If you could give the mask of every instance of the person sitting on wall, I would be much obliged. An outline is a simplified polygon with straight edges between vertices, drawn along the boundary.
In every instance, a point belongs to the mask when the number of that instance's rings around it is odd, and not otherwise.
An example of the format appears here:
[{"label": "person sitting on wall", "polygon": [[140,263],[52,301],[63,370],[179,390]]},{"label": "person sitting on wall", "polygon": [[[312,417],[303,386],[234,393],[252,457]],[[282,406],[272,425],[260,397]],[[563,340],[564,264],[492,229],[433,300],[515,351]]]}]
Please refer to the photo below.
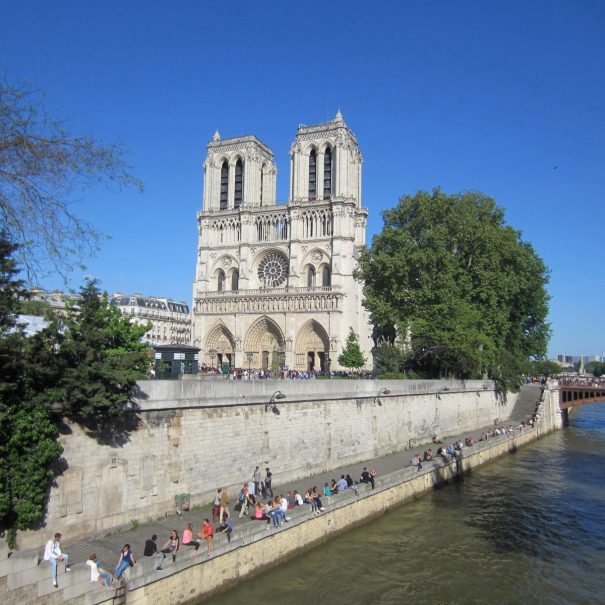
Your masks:
[{"label": "person sitting on wall", "polygon": [[228,542],[232,541],[231,540],[231,536],[233,531],[232,522],[230,517],[228,517],[224,522],[224,523],[218,526],[218,530],[219,532],[227,535]]},{"label": "person sitting on wall", "polygon": [[336,482],[334,478],[333,480],[332,478],[330,487],[331,489],[332,495],[337,494],[338,492],[338,487]]},{"label": "person sitting on wall", "polygon": [[332,496],[332,491],[330,486],[328,482],[326,482],[324,486],[323,492],[325,496],[329,497]]},{"label": "person sitting on wall", "polygon": [[372,485],[372,489],[374,489],[375,485],[374,486],[374,481],[366,467],[364,467],[360,477],[360,482],[363,483],[369,483]]},{"label": "person sitting on wall", "polygon": [[475,444],[473,437],[471,436],[470,436],[465,439],[465,444],[468,448],[469,447]]},{"label": "person sitting on wall", "polygon": [[197,555],[200,544],[200,540],[193,540],[193,524],[189,523],[183,533],[181,545],[186,546],[193,547],[194,549],[192,556]]},{"label": "person sitting on wall", "polygon": [[302,506],[304,502],[303,503],[303,499],[299,492],[296,490],[294,490],[294,494],[293,494],[296,507],[297,506]]},{"label": "person sitting on wall", "polygon": [[89,558],[86,563],[90,568],[90,582],[99,583],[104,586],[108,588],[112,588],[112,581],[111,574],[100,567],[97,560],[96,554],[93,553]]},{"label": "person sitting on wall", "polygon": [[416,467],[419,472],[422,468],[422,461],[420,455],[416,454],[413,458],[411,462],[411,465]]},{"label": "person sitting on wall", "polygon": [[432,443],[435,444],[442,444],[442,441],[437,438],[437,435],[433,435],[432,439]]},{"label": "person sitting on wall", "polygon": [[162,547],[161,552],[165,554],[171,554],[174,563],[176,559],[176,554],[180,547],[180,542],[177,530],[172,530],[168,540]]},{"label": "person sitting on wall", "polygon": [[450,457],[449,456],[445,450],[445,449],[443,446],[439,448],[437,452],[437,455],[442,457],[445,462],[449,462],[450,461]]},{"label": "person sitting on wall", "polygon": [[144,548],[143,555],[148,558],[158,561],[156,569],[161,571],[165,557],[163,553],[159,552],[157,545],[157,535],[153,533],[151,539],[146,540]]},{"label": "person sitting on wall", "polygon": [[349,473],[346,476],[347,487],[351,489],[355,492],[356,495],[359,495],[357,488],[355,483]]},{"label": "person sitting on wall", "polygon": [[424,452],[423,461],[427,462],[433,460],[433,454],[432,449],[429,448],[429,449]]},{"label": "person sitting on wall", "polygon": [[[198,534],[198,538],[202,540],[206,540],[208,549],[207,556],[210,556],[213,538],[214,536],[214,529],[207,518],[203,521],[201,530]],[[228,514],[225,518],[225,523],[230,517]]]},{"label": "person sitting on wall", "polygon": [[339,481],[338,481],[336,485],[338,492],[342,493],[343,492],[348,488],[348,484],[346,480],[344,475],[341,475],[341,477]]},{"label": "person sitting on wall", "polygon": [[311,495],[313,499],[317,504],[318,508],[322,513],[325,509],[320,498],[318,490],[316,486],[315,485],[312,489]]},{"label": "person sitting on wall", "polygon": [[255,504],[255,510],[254,519],[260,521],[267,520],[267,527],[269,528],[270,519],[266,513],[265,507],[260,501]]}]

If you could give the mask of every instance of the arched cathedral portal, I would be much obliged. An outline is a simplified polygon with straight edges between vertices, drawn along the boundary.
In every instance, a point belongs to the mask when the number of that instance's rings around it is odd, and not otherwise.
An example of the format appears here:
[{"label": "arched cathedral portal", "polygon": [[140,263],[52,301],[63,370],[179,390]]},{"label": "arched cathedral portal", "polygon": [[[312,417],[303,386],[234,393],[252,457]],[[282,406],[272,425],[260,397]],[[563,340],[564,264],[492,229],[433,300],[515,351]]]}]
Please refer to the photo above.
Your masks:
[{"label": "arched cathedral portal", "polygon": [[262,316],[254,322],[248,330],[244,343],[244,354],[246,359],[247,365],[254,368],[271,369],[276,369],[285,362],[285,358],[280,360],[280,357],[285,356],[285,340],[282,332],[278,325],[273,320],[266,316]]},{"label": "arched cathedral portal", "polygon": [[304,367],[306,370],[327,371],[330,362],[329,353],[329,341],[327,333],[320,323],[315,320],[309,320],[301,329],[297,336],[295,345],[296,367],[299,368]]}]

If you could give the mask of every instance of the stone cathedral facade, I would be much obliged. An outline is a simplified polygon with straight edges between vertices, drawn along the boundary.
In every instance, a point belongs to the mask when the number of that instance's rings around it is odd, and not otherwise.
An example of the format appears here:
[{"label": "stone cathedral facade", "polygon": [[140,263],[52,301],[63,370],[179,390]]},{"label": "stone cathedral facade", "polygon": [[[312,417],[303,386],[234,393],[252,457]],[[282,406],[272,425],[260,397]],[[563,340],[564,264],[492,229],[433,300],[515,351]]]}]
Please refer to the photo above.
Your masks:
[{"label": "stone cathedral facade", "polygon": [[195,280],[193,286],[193,318],[192,343],[200,349],[200,361],[217,365],[229,362],[233,367],[275,369],[281,365],[291,369],[324,371],[340,369],[337,359],[344,347],[351,326],[359,336],[360,345],[371,368],[369,321],[362,304],[362,286],[352,278],[357,256],[365,241],[367,214],[361,199],[361,174],[362,158],[354,135],[339,112],[333,121],[313,126],[299,126],[290,154],[290,191],[288,204],[276,204],[276,168],[272,150],[254,136],[221,139],[218,131],[208,145],[204,169],[203,208],[198,214],[198,244]]}]

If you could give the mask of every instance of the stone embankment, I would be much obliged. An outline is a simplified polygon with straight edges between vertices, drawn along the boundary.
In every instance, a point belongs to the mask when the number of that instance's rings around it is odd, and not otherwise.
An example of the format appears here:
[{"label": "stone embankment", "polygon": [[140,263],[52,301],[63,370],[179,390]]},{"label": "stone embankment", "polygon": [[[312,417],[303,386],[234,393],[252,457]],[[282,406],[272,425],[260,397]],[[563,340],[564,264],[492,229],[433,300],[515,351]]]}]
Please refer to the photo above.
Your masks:
[{"label": "stone embankment", "polygon": [[[362,465],[375,466],[379,474],[374,491],[365,485],[361,486],[359,498],[351,490],[324,500],[326,512],[316,518],[312,516],[307,505],[288,511],[292,519],[279,529],[266,529],[266,523],[244,519],[239,521],[236,514],[232,541],[228,543],[224,536],[216,536],[211,557],[206,557],[204,545],[195,559],[187,549],[181,550],[175,563],[168,562],[162,571],[156,571],[150,561],[141,556],[143,540],[153,533],[160,535],[160,544],[173,526],[181,532],[187,522],[192,521],[198,526],[202,518],[211,516],[208,507],[192,511],[181,517],[170,516],[136,529],[102,537],[91,537],[72,543],[66,534],[64,546],[74,564],[71,572],[59,575],[59,589],[55,589],[50,582],[48,565],[39,562],[40,550],[19,551],[8,557],[5,544],[0,552],[0,602],[9,605],[27,605],[31,603],[71,603],[75,605],[87,605],[124,603],[145,605],[180,604],[195,600],[231,585],[237,581],[325,540],[331,536],[370,519],[476,467],[515,450],[549,432],[562,428],[557,393],[546,391],[543,402],[539,402],[540,388],[524,392],[523,409],[538,405],[540,420],[536,427],[514,432],[514,436],[502,435],[463,449],[461,459],[449,463],[439,460],[423,465],[421,472],[409,466],[412,455],[425,449],[425,445],[419,443],[413,449],[316,474],[301,481],[277,486],[280,492],[289,489],[303,490],[311,484],[322,486],[324,482],[345,472],[358,476]],[[117,591],[91,584],[85,560],[91,552],[96,551],[102,561],[115,564],[116,555],[124,542],[130,542],[139,558],[139,564],[130,570],[127,586]],[[476,438],[481,431],[479,427],[474,431],[447,437],[448,442],[472,433]]]}]

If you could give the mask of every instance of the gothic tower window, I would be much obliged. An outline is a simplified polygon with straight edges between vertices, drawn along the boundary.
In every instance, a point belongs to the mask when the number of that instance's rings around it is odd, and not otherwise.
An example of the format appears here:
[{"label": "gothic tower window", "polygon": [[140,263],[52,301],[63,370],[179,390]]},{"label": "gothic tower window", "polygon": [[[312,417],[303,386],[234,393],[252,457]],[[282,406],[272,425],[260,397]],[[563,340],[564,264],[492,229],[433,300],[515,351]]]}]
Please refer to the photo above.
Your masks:
[{"label": "gothic tower window", "polygon": [[217,291],[221,292],[225,290],[225,273],[221,270],[219,270],[217,277]]},{"label": "gothic tower window", "polygon": [[263,206],[263,199],[264,179],[264,175],[266,167],[267,166],[263,163],[261,168],[260,177],[260,206]]},{"label": "gothic tower window", "polygon": [[239,289],[239,272],[237,271],[233,271],[231,279],[231,290],[236,291]]},{"label": "gothic tower window", "polygon": [[314,266],[309,266],[307,273],[307,287],[312,289],[315,285],[315,281],[316,273]]},{"label": "gothic tower window", "polygon": [[312,149],[309,158],[309,179],[308,194],[308,198],[312,200],[316,199],[317,195],[317,184],[316,180],[317,164],[317,157],[315,149]]},{"label": "gothic tower window", "polygon": [[243,163],[241,159],[239,159],[236,164],[235,169],[234,201],[234,207],[238,208],[241,206],[243,198]]},{"label": "gothic tower window", "polygon": [[324,153],[324,172],[323,195],[324,199],[330,198],[332,194],[332,150],[328,146]]},{"label": "gothic tower window", "polygon": [[327,287],[331,286],[331,277],[330,268],[326,265],[324,265],[322,269],[322,285],[323,287]]},{"label": "gothic tower window", "polygon": [[224,161],[221,168],[220,195],[220,210],[226,210],[228,206],[228,191],[229,171],[229,167],[227,161]]}]

